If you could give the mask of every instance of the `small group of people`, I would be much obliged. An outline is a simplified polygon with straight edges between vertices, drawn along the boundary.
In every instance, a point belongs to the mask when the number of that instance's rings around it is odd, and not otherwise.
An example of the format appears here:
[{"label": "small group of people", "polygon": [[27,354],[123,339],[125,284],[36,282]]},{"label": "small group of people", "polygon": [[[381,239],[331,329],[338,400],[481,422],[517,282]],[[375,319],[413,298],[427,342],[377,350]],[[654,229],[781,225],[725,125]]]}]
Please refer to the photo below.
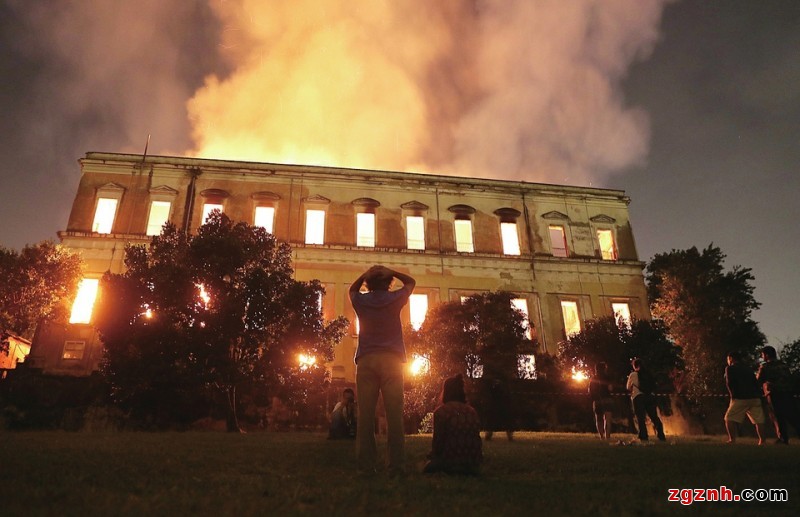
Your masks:
[{"label": "small group of people", "polygon": [[[649,441],[646,420],[649,417],[659,441],[666,441],[662,422],[658,415],[655,394],[655,382],[653,376],[644,366],[643,361],[639,358],[634,358],[631,363],[632,370],[627,379],[626,388],[630,392],[637,428],[639,441]],[[611,441],[611,426],[615,404],[612,394],[613,383],[609,377],[607,363],[601,362],[595,366],[595,374],[589,381],[588,392],[592,405],[597,431],[600,438],[607,441]]]},{"label": "small group of people", "polygon": [[756,373],[743,362],[741,353],[731,351],[727,357],[727,366],[725,370],[725,381],[730,397],[730,403],[724,417],[729,443],[735,443],[741,425],[746,416],[755,427],[759,445],[763,445],[763,426],[766,420],[765,407],[774,425],[778,444],[789,445],[789,424],[800,436],[800,413],[793,399],[793,381],[787,365],[778,359],[776,349],[771,346],[766,346],[761,349],[762,363]]}]

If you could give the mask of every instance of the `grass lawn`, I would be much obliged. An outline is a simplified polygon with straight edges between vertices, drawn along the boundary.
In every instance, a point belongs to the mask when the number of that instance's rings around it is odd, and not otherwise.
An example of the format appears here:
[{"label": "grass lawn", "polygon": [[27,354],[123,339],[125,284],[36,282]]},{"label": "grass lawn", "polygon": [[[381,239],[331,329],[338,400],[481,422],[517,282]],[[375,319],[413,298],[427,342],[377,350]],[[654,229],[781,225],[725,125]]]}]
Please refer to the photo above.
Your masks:
[{"label": "grass lawn", "polygon": [[[400,479],[389,478],[383,471],[368,479],[355,475],[353,442],[328,442],[323,435],[308,433],[257,433],[242,435],[209,432],[173,433],[120,433],[0,432],[0,484],[3,490],[0,515],[284,515],[288,514],[351,515],[637,515],[690,513],[800,515],[800,440],[789,446],[756,446],[753,438],[744,438],[732,447],[720,437],[679,438],[646,446],[610,446],[587,434],[521,433],[510,444],[502,433],[484,444],[485,464],[481,476],[463,478],[418,473],[430,444],[430,435],[407,436],[408,476]],[[789,490],[789,501],[768,503],[696,503],[688,507],[667,500],[669,488],[716,488],[726,486],[737,494],[744,488],[784,488]]]}]

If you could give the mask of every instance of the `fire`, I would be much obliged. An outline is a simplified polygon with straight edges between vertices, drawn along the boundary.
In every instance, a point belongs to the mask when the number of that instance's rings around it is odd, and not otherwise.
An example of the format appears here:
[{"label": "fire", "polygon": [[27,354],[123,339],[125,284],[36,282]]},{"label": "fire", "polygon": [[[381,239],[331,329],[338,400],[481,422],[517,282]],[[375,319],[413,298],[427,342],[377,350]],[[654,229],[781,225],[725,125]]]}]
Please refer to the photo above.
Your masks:
[{"label": "fire", "polygon": [[583,370],[577,369],[576,367],[572,367],[572,373],[571,378],[576,382],[580,383],[586,381],[589,377],[587,373]]},{"label": "fire", "polygon": [[299,366],[301,371],[304,371],[312,367],[316,364],[316,359],[313,355],[307,354],[298,354],[298,360]]},{"label": "fire", "polygon": [[99,283],[99,279],[83,279],[80,284],[77,295],[73,304],[69,323],[89,323],[92,313],[98,290]]},{"label": "fire", "polygon": [[420,355],[414,354],[412,361],[409,367],[409,372],[414,376],[420,375],[426,373],[430,370],[430,363],[429,359],[425,357]]},{"label": "fire", "polygon": [[210,296],[206,290],[204,285],[202,284],[198,284],[199,292],[199,296],[203,302],[203,304],[207,307],[209,304],[210,300]]}]

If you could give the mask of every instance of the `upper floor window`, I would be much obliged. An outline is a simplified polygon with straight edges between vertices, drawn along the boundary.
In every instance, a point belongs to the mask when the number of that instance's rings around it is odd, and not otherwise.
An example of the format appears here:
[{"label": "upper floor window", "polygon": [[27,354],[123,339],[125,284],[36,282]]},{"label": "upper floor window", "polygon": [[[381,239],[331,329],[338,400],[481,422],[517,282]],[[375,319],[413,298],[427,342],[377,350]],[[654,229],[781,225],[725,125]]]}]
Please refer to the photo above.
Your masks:
[{"label": "upper floor window", "polygon": [[324,244],[325,226],[325,210],[313,209],[306,209],[305,244]]},{"label": "upper floor window", "polygon": [[218,210],[223,213],[223,205],[216,203],[207,203],[203,205],[203,210],[202,215],[201,224],[205,224],[207,222],[210,215],[213,210]]},{"label": "upper floor window", "polygon": [[413,329],[418,331],[424,322],[428,308],[428,296],[425,294],[412,294],[409,299],[410,319],[410,323]]},{"label": "upper floor window", "polygon": [[521,255],[517,226],[517,222],[501,222],[501,234],[503,249],[503,253],[506,255]]},{"label": "upper floor window", "polygon": [[375,213],[357,213],[356,216],[357,229],[356,230],[357,246],[366,247],[375,247]]},{"label": "upper floor window", "polygon": [[525,336],[527,339],[531,339],[531,333],[529,317],[528,301],[524,298],[515,298],[511,300],[512,306],[523,314],[524,318],[525,332]]},{"label": "upper floor window", "polygon": [[101,198],[103,197],[97,199],[97,205],[91,231],[103,234],[110,234],[112,230],[113,224],[115,217],[118,203],[118,199],[108,198]]},{"label": "upper floor window", "polygon": [[407,248],[413,250],[425,250],[425,236],[424,217],[420,216],[406,216],[406,224]]},{"label": "upper floor window", "polygon": [[568,257],[568,252],[564,227],[557,225],[549,225],[549,233],[551,245],[551,252],[554,257]]},{"label": "upper floor window", "polygon": [[628,303],[612,303],[612,310],[613,314],[618,326],[625,324],[626,326],[630,326],[632,320],[631,317],[630,308]]},{"label": "upper floor window", "polygon": [[262,227],[269,233],[274,233],[274,224],[275,208],[271,206],[258,206],[255,208],[254,221],[254,226]]},{"label": "upper floor window", "polygon": [[612,230],[606,229],[597,230],[597,235],[601,253],[602,260],[617,260],[617,252],[615,244],[614,237]]},{"label": "upper floor window", "polygon": [[578,310],[577,302],[562,300],[561,305],[563,319],[565,332],[567,339],[573,335],[581,332],[581,325]]},{"label": "upper floor window", "polygon": [[169,219],[171,206],[171,202],[167,201],[152,201],[150,205],[150,211],[146,231],[146,235],[150,236],[159,235],[164,225]]},{"label": "upper floor window", "polygon": [[454,227],[454,232],[456,251],[466,253],[474,253],[473,228],[472,217],[476,210],[470,206],[462,204],[458,204],[449,207],[447,210],[455,214]]},{"label": "upper floor window", "polygon": [[99,285],[99,279],[95,279],[83,278],[79,285],[77,294],[72,306],[69,323],[80,323],[85,324],[90,322],[94,304],[96,299]]}]

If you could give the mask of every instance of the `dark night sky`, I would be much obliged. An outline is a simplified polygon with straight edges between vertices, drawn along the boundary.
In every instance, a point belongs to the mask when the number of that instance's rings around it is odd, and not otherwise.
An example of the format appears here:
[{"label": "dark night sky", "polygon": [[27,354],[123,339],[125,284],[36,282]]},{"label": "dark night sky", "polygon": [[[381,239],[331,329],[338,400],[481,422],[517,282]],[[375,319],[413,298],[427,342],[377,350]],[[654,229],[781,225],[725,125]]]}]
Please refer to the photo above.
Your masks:
[{"label": "dark night sky", "polygon": [[[646,261],[655,253],[714,243],[728,255],[726,266],[752,267],[760,310],[754,315],[772,345],[800,338],[800,275],[795,268],[800,251],[800,211],[795,200],[800,189],[800,4],[797,0],[684,0],[667,5],[660,24],[661,36],[651,57],[631,67],[623,85],[626,105],[642,108],[650,118],[650,150],[645,164],[624,171],[597,185],[625,189],[632,199],[631,212],[640,257]],[[88,151],[141,152],[148,134],[154,131],[158,154],[181,154],[192,146],[184,104],[209,72],[224,73],[224,65],[216,51],[220,28],[204,1],[180,2],[151,23],[159,50],[138,47],[119,33],[85,29],[95,18],[124,20],[134,26],[137,12],[154,2],[147,0],[122,8],[116,3],[94,3],[90,14],[62,7],[71,2],[0,0],[0,135],[0,245],[16,249],[49,238],[65,227],[79,177],[76,161]],[[127,89],[132,82],[142,88]]]}]

